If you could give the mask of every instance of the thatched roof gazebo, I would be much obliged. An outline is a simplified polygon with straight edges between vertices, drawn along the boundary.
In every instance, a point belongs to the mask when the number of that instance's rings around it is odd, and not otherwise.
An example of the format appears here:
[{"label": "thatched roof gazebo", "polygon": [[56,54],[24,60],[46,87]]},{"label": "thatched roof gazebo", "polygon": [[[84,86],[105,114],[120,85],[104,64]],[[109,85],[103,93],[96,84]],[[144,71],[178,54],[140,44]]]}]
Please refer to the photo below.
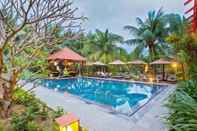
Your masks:
[{"label": "thatched roof gazebo", "polygon": [[80,74],[81,72],[81,65],[82,65],[86,62],[86,58],[85,58],[72,50],[66,47],[54,53],[49,55],[48,58],[48,62],[52,64],[56,67],[56,70],[60,71],[62,76],[65,66],[68,66],[69,69],[71,70],[70,73],[75,74],[77,73],[77,72],[75,68],[77,67],[73,66],[69,66],[74,64],[76,63],[80,65],[77,68]]},{"label": "thatched roof gazebo", "polygon": [[49,54],[48,60],[64,60],[74,62],[85,62],[86,60],[86,58],[85,58],[72,50],[66,47],[61,50],[54,53],[50,55]]}]

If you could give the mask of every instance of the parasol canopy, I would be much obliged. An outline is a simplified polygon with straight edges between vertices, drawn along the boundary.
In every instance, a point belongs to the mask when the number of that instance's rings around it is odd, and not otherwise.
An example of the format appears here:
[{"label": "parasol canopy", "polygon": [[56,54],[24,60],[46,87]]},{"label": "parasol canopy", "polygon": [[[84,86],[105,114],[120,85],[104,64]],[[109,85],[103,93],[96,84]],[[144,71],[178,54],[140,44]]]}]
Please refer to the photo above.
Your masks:
[{"label": "parasol canopy", "polygon": [[165,66],[164,65],[169,65],[175,63],[176,61],[172,59],[163,58],[159,58],[161,59],[156,60],[149,64],[154,65],[163,65],[163,71],[161,72],[163,72],[162,75],[164,81],[165,79]]},{"label": "parasol canopy", "polygon": [[175,62],[174,60],[170,59],[161,58],[157,60],[156,60],[149,64],[154,65],[162,65],[171,64]]},{"label": "parasol canopy", "polygon": [[147,63],[145,61],[141,60],[136,60],[132,61],[127,63],[127,64],[140,65],[146,65]]},{"label": "parasol canopy", "polygon": [[96,62],[91,65],[101,66],[105,66],[107,65],[99,61]]},{"label": "parasol canopy", "polygon": [[123,65],[127,63],[125,63],[120,60],[116,60],[108,64],[113,65]]}]

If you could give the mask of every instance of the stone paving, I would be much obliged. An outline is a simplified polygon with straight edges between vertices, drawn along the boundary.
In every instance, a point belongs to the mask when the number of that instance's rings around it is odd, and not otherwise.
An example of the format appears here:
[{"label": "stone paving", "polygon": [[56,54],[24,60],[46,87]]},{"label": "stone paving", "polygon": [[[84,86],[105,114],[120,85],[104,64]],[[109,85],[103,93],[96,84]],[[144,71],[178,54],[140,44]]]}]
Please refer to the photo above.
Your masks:
[{"label": "stone paving", "polygon": [[[171,86],[165,88],[161,93],[156,96],[150,101],[142,108],[133,115],[130,117],[128,117],[116,114],[109,111],[109,110],[94,104],[91,104],[81,100],[71,95],[62,93],[49,89],[39,86],[33,90],[36,96],[44,102],[50,107],[54,109],[55,109],[59,106],[63,108],[66,112],[72,112],[77,115],[80,119],[81,124],[83,127],[87,127],[90,131],[167,131],[167,129],[163,122],[163,117],[167,115],[168,115],[168,111],[163,105],[168,97],[170,93],[174,92],[175,86],[173,85],[169,85]],[[24,89],[27,89],[33,86],[31,83],[25,85]]]}]

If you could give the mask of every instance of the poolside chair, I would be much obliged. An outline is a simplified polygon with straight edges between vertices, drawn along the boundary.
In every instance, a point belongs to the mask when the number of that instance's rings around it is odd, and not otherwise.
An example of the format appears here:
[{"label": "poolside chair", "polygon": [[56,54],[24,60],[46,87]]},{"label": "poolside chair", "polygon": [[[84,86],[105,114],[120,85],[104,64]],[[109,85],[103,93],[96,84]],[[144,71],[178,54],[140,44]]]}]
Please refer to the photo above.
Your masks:
[{"label": "poolside chair", "polygon": [[118,75],[114,75],[116,76],[112,76],[112,78],[117,79],[123,79],[125,77]]},{"label": "poolside chair", "polygon": [[100,71],[97,71],[96,74],[97,78],[98,77],[101,75]]},{"label": "poolside chair", "polygon": [[161,74],[157,74],[159,75],[156,75],[156,81],[158,82],[163,80],[161,79],[163,79]]},{"label": "poolside chair", "polygon": [[139,80],[139,76],[135,74],[131,73],[129,74],[130,78],[130,79],[137,80]]},{"label": "poolside chair", "polygon": [[176,75],[171,74],[167,76],[167,81],[170,82],[176,82],[177,80]]},{"label": "poolside chair", "polygon": [[142,74],[140,74],[140,81],[147,81],[148,79],[146,75]]},{"label": "poolside chair", "polygon": [[124,79],[128,80],[131,79],[131,77],[129,73],[122,73],[123,79]]},{"label": "poolside chair", "polygon": [[100,76],[103,78],[109,77],[108,76],[108,74],[104,72],[100,72]]}]

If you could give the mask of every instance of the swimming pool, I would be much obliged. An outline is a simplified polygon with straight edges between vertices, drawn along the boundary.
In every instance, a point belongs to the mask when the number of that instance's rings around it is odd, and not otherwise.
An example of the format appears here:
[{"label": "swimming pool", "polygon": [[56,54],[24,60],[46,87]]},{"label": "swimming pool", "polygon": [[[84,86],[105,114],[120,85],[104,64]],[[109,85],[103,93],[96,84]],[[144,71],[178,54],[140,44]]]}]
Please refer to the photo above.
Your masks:
[{"label": "swimming pool", "polygon": [[128,116],[132,114],[138,109],[148,102],[151,98],[157,94],[162,90],[161,86],[157,85],[145,84],[118,81],[114,80],[109,80],[92,78],[80,77],[75,77],[77,78],[62,79],[48,80],[50,79],[43,80],[41,84],[45,87],[49,88],[50,89],[55,89],[61,92],[67,92],[76,96],[78,96],[82,99],[86,101],[110,108],[112,110],[122,114],[126,114]]}]

